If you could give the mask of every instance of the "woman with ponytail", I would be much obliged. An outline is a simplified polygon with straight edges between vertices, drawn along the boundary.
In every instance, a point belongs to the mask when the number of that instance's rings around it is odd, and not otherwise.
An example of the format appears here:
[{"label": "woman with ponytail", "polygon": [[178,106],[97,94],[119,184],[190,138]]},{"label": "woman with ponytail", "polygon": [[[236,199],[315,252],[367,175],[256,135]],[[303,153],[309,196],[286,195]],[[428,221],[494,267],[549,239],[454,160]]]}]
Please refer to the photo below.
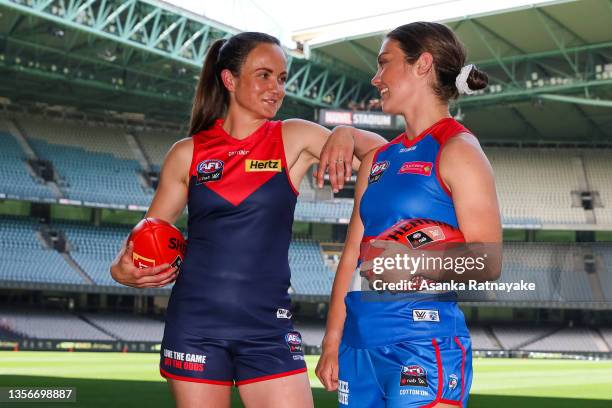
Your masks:
[{"label": "woman with ponytail", "polygon": [[277,39],[264,33],[246,32],[213,43],[207,54],[194,97],[189,136],[173,145],[164,160],[158,188],[146,216],[160,218],[173,224],[188,206],[188,244],[180,273],[168,265],[138,270],[132,265],[132,243],[123,248],[111,268],[112,277],[120,283],[135,287],[161,287],[176,280],[169,301],[161,353],[160,372],[167,379],[178,407],[230,407],[231,385],[237,386],[246,407],[312,407],[313,403],[302,348],[301,334],[292,328],[289,294],[290,276],[288,253],[298,186],[312,163],[320,163],[318,178],[321,185],[324,171],[328,167],[333,190],[339,190],[351,173],[353,154],[360,160],[370,150],[384,143],[384,139],[372,133],[343,128],[333,134],[319,125],[299,119],[272,121],[284,100],[287,75],[286,57]]},{"label": "woman with ponytail", "polygon": [[[412,288],[415,292],[389,295],[373,292],[363,294],[378,276],[386,282],[398,282],[397,275],[408,282],[414,275],[391,268],[391,278],[370,273],[372,267],[367,255],[371,246],[383,249],[381,257],[393,258],[407,252],[412,256],[421,255],[386,241],[370,241],[401,220],[428,219],[442,222],[460,230],[467,243],[499,244],[501,240],[501,225],[492,169],[475,136],[449,114],[449,101],[463,94],[470,94],[487,87],[487,75],[472,65],[465,65],[466,55],[463,45],[449,28],[439,23],[417,22],[398,27],[386,35],[378,56],[378,70],[371,83],[380,91],[383,112],[405,116],[406,131],[387,144],[367,154],[359,170],[355,193],[355,203],[343,254],[335,276],[321,358],[315,372],[327,390],[337,390],[340,406],[359,407],[466,407],[472,378],[471,342],[463,314],[457,305],[455,292],[417,292],[422,286]],[[479,280],[494,280],[499,277],[501,257],[496,253],[486,264],[486,268]],[[419,277],[437,281],[462,280],[453,272],[418,270]],[[439,240],[441,236],[423,229],[414,232],[415,244]]]}]

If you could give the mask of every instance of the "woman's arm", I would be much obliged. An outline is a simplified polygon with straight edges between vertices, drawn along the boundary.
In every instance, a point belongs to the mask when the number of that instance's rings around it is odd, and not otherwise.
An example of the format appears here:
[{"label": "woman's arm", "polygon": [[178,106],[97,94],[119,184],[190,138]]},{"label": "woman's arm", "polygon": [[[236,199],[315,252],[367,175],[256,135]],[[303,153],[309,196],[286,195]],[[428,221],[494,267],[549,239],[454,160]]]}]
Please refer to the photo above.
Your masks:
[{"label": "woman's arm", "polygon": [[319,169],[316,176],[319,187],[323,187],[323,177],[326,169],[329,169],[330,182],[334,191],[338,192],[350,177],[353,165],[353,154],[361,161],[369,151],[387,142],[384,138],[374,133],[345,126],[335,128],[333,133],[324,127],[315,123],[299,119],[291,119],[283,121],[283,137],[286,156],[294,185],[299,185],[305,173],[312,164],[319,162]]},{"label": "woman's arm", "polygon": [[[484,276],[473,277],[477,280],[497,280],[501,273],[501,256],[502,230],[499,206],[496,191],[493,170],[477,139],[471,134],[462,134],[450,139],[445,145],[440,156],[439,169],[441,178],[451,192],[459,227],[464,236],[467,243],[481,243],[481,250],[475,245],[469,245],[468,249],[478,252],[482,251],[488,254]],[[476,253],[475,256],[484,255]]]},{"label": "woman's arm", "polygon": [[342,336],[343,328],[346,315],[344,300],[352,279],[353,274],[357,266],[361,241],[364,230],[359,211],[359,204],[362,196],[367,186],[374,150],[365,156],[359,171],[355,191],[354,205],[343,252],[336,272],[332,290],[325,335],[323,341],[323,352],[316,369],[317,376],[328,391],[332,391],[337,388],[338,378],[338,349]]},{"label": "woman's arm", "polygon": [[[160,175],[160,181],[151,204],[145,216],[159,218],[172,224],[178,219],[186,205],[189,175],[189,168],[193,151],[193,143],[190,137],[177,142],[171,147],[164,161]],[[161,287],[173,282],[176,278],[177,268],[170,268],[170,264],[164,264],[149,268],[137,268],[133,263],[133,242],[124,242],[110,269],[111,275],[114,280],[124,285],[140,288],[152,288]]]}]

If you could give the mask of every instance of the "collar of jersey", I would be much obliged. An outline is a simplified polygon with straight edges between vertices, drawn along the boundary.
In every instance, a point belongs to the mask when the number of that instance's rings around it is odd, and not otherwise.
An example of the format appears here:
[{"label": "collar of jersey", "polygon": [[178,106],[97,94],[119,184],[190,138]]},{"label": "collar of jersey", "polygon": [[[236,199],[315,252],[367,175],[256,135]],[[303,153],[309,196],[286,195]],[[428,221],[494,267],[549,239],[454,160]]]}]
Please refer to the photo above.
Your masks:
[{"label": "collar of jersey", "polygon": [[262,125],[244,139],[238,139],[234,137],[227,133],[223,127],[224,119],[221,118],[216,120],[214,124],[207,132],[208,136],[217,137],[221,137],[225,139],[229,142],[233,144],[245,144],[250,141],[257,138],[259,135],[263,134],[269,122],[268,120],[264,121]]},{"label": "collar of jersey", "polygon": [[414,145],[424,138],[426,136],[431,133],[434,128],[450,120],[455,120],[451,117],[446,117],[439,120],[423,131],[419,135],[413,139],[408,139],[406,132],[403,133],[402,141],[405,147],[409,147]]}]

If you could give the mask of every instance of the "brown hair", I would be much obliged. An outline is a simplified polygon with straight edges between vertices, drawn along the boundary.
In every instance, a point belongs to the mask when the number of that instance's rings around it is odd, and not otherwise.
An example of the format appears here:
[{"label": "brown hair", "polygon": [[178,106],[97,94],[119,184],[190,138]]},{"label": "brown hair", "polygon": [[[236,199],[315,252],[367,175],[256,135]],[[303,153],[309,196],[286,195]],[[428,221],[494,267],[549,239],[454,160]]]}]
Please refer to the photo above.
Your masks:
[{"label": "brown hair", "polygon": [[278,39],[265,33],[255,32],[242,32],[227,39],[220,39],[215,41],[208,50],[200,75],[193,102],[189,135],[193,135],[212,126],[215,120],[224,116],[229,105],[229,93],[222,82],[220,74],[225,69],[230,70],[234,76],[238,76],[243,65],[252,50],[261,43],[280,44]]},{"label": "brown hair", "polygon": [[[459,96],[455,81],[466,61],[466,52],[464,46],[451,29],[442,24],[430,22],[415,22],[400,26],[388,33],[386,37],[397,41],[405,56],[408,63],[414,64],[423,52],[430,52],[433,57],[433,64],[436,75],[436,82],[433,87],[435,94],[442,100],[446,102]],[[488,78],[487,74],[473,66],[467,78],[467,84],[471,90],[477,90],[484,89],[488,83]]]}]

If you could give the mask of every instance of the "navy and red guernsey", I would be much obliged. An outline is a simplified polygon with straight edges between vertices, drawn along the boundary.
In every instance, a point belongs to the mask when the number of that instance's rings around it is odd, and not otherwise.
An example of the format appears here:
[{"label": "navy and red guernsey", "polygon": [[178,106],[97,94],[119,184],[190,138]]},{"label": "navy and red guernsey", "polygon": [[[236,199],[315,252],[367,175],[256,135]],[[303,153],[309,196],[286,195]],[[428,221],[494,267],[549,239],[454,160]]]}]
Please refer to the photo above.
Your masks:
[{"label": "navy and red guernsey", "polygon": [[281,334],[291,331],[289,286],[290,274],[288,255],[297,192],[289,178],[282,137],[282,121],[267,121],[252,134],[241,140],[232,137],[222,127],[223,121],[218,119],[212,128],[193,135],[194,152],[191,165],[188,195],[188,240],[184,263],[171,295],[167,311],[167,325],[194,335],[215,339],[240,339]]}]

